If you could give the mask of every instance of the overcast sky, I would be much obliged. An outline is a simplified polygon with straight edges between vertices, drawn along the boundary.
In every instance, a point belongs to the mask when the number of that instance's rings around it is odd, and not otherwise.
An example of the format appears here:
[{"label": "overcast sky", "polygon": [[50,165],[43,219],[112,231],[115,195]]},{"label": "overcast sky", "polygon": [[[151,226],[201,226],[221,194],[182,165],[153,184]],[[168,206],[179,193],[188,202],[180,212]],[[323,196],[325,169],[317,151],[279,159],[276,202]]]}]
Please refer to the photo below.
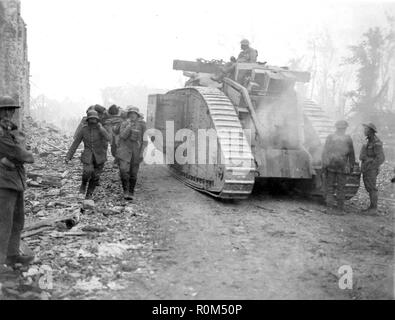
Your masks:
[{"label": "overcast sky", "polygon": [[383,23],[386,10],[395,14],[395,1],[360,2],[356,1],[305,1],[253,0],[229,1],[199,0],[195,1],[177,0],[145,0],[141,1],[119,0],[22,0],[22,14],[28,28],[29,57],[31,62],[32,96],[43,93],[52,98],[60,99],[67,97],[74,99],[85,98],[100,102],[100,89],[107,86],[129,84],[142,84],[150,87],[172,89],[182,84],[180,72],[172,70],[172,59],[194,60],[199,57],[210,59],[225,59],[238,54],[241,38],[248,38],[259,52],[259,59],[274,65],[284,65],[293,57],[304,53],[307,40],[319,32],[326,29],[335,37],[336,45],[342,48],[359,41],[358,36],[370,26]]}]

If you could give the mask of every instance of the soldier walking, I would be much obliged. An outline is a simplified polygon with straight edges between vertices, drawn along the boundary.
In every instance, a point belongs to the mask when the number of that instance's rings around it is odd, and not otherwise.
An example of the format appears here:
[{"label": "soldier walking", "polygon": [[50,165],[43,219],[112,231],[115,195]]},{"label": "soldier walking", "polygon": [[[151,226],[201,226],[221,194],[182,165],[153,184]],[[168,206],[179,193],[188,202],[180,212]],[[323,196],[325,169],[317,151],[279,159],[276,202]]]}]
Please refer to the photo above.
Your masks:
[{"label": "soldier walking", "polygon": [[322,161],[325,178],[325,191],[326,205],[330,211],[335,208],[336,204],[338,209],[342,212],[344,210],[346,175],[352,172],[355,164],[355,156],[353,142],[350,136],[346,134],[348,123],[342,119],[335,124],[336,132],[327,137],[322,156]]},{"label": "soldier walking", "polygon": [[107,131],[110,135],[110,136],[111,153],[114,158],[114,166],[118,166],[119,165],[119,161],[117,157],[117,147],[119,143],[119,134],[114,133],[117,132],[115,131],[119,132],[119,127],[124,119],[122,117],[122,112],[121,108],[115,105],[112,105],[108,110],[108,116],[106,120],[104,125]]},{"label": "soldier walking", "polygon": [[0,98],[0,276],[11,276],[13,271],[10,267],[17,263],[28,264],[33,261],[34,257],[21,255],[19,250],[20,244],[21,233],[24,227],[24,191],[26,187],[26,180],[25,176],[24,163],[34,163],[33,154],[24,147],[16,138],[14,134],[18,128],[12,121],[15,110],[21,107],[10,97],[4,96]]},{"label": "soldier walking", "polygon": [[[99,122],[103,124],[107,118],[108,116],[106,109],[102,106],[97,104],[91,106],[87,109],[86,114],[88,114],[88,112],[93,110],[97,112],[99,117]],[[73,137],[75,139],[77,136],[82,127],[87,124],[87,116],[86,116],[82,118],[79,125],[76,130]]]},{"label": "soldier walking", "polygon": [[117,156],[120,162],[119,166],[120,170],[120,176],[125,200],[133,200],[134,192],[137,180],[137,177],[140,165],[143,159],[143,153],[147,144],[144,140],[144,134],[146,130],[145,122],[139,120],[139,109],[135,107],[129,107],[126,112],[127,118],[121,125],[119,129],[119,134],[120,138],[117,152]]},{"label": "soldier walking", "polygon": [[[110,141],[110,137],[107,131],[99,121],[99,116],[97,112],[93,110],[90,110],[87,115],[87,121],[78,132],[66,156],[66,163],[68,163],[73,157],[82,140],[84,144],[84,150],[81,156],[81,160],[83,165],[82,183],[79,190],[81,194],[86,194],[86,199],[91,199],[96,186],[98,186],[101,174],[103,170],[107,157],[108,142]],[[88,184],[88,189],[86,190],[87,186]]]},{"label": "soldier walking", "polygon": [[370,200],[370,206],[362,211],[372,214],[377,214],[378,196],[378,190],[376,184],[377,178],[379,171],[380,166],[384,163],[385,159],[383,148],[383,145],[379,138],[376,136],[377,130],[376,126],[372,123],[367,124],[363,124],[364,129],[364,133],[367,139],[367,143],[363,145],[360,154],[361,168],[363,179],[364,185],[366,190],[369,194]]}]

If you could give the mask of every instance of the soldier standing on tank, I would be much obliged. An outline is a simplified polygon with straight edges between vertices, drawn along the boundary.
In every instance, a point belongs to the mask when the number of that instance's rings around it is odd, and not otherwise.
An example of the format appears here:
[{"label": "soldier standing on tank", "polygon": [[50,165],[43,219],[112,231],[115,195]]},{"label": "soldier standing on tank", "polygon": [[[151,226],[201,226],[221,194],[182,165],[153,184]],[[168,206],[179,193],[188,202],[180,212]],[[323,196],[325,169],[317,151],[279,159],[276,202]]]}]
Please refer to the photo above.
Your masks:
[{"label": "soldier standing on tank", "polygon": [[[325,178],[325,192],[326,204],[331,211],[337,202],[337,207],[340,211],[344,210],[346,175],[352,172],[355,164],[355,156],[353,142],[350,136],[346,134],[348,123],[342,119],[335,124],[336,132],[327,137],[322,156],[322,161]],[[335,201],[335,193],[336,195],[336,201]]]},{"label": "soldier standing on tank", "polygon": [[119,169],[120,167],[120,176],[125,200],[133,200],[134,193],[140,164],[143,160],[143,155],[147,142],[144,141],[144,136],[146,129],[145,121],[139,121],[139,109],[135,107],[129,106],[126,112],[127,118],[120,126],[119,131],[120,138],[117,153],[118,158],[120,162]]},{"label": "soldier standing on tank", "polygon": [[378,196],[378,190],[376,184],[377,177],[379,173],[380,166],[384,163],[385,159],[383,148],[383,145],[379,138],[376,136],[377,130],[376,126],[372,123],[367,124],[363,124],[364,129],[364,133],[367,139],[367,143],[363,145],[360,153],[361,167],[364,185],[366,190],[369,194],[370,200],[370,206],[362,211],[372,214],[377,214]]},{"label": "soldier standing on tank", "polygon": [[[94,191],[96,187],[99,183],[100,177],[107,159],[107,155],[108,143],[110,139],[110,136],[107,131],[99,121],[100,119],[98,114],[95,110],[88,111],[87,122],[77,133],[77,135],[66,156],[66,163],[68,163],[72,158],[81,142],[84,142],[84,150],[81,156],[81,160],[83,165],[82,183],[79,190],[81,194],[86,194],[86,199],[91,199]],[[87,191],[86,192],[87,185],[88,185]]]},{"label": "soldier standing on tank", "polygon": [[224,65],[221,71],[221,73],[215,76],[211,77],[212,80],[219,82],[225,77],[229,77],[234,71],[235,69],[236,63],[255,63],[257,62],[258,52],[257,50],[250,47],[250,43],[248,39],[243,39],[240,44],[241,44],[241,51],[237,59],[236,58],[232,56],[229,62]]},{"label": "soldier standing on tank", "polygon": [[24,147],[16,138],[18,127],[11,121],[16,109],[21,107],[10,97],[3,95],[0,99],[0,276],[12,276],[13,270],[6,265],[12,266],[18,263],[27,264],[34,260],[34,257],[20,255],[19,249],[20,245],[21,233],[24,227],[24,191],[26,187],[26,180],[25,176],[24,163],[34,163],[33,154]]},{"label": "soldier standing on tank", "polygon": [[236,61],[238,63],[255,63],[257,62],[258,52],[257,50],[250,47],[250,43],[249,40],[245,39],[244,38],[241,42],[241,51]]}]

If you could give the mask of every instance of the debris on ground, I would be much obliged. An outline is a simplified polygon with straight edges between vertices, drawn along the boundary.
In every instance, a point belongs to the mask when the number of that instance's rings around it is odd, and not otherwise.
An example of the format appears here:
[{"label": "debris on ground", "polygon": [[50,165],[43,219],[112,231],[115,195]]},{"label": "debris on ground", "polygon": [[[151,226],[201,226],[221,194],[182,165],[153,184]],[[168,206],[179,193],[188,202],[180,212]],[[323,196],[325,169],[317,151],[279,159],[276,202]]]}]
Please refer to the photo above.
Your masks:
[{"label": "debris on ground", "polygon": [[[26,167],[29,188],[25,191],[25,207],[26,221],[22,236],[30,253],[35,255],[35,259],[30,268],[21,269],[18,283],[6,284],[2,283],[0,299],[33,299],[37,300],[86,298],[99,289],[120,290],[124,287],[118,282],[121,274],[126,275],[134,272],[137,269],[122,270],[118,267],[122,261],[147,261],[152,251],[146,235],[136,231],[146,229],[148,214],[143,214],[144,210],[141,204],[136,203],[131,207],[126,206],[120,184],[117,179],[118,173],[109,160],[104,171],[101,184],[97,189],[92,200],[86,200],[78,193],[82,169],[78,152],[68,166],[63,160],[72,141],[72,137],[62,134],[56,127],[30,119],[25,123],[26,143],[35,154],[35,163]],[[141,262],[138,266],[142,271],[146,263]]]}]

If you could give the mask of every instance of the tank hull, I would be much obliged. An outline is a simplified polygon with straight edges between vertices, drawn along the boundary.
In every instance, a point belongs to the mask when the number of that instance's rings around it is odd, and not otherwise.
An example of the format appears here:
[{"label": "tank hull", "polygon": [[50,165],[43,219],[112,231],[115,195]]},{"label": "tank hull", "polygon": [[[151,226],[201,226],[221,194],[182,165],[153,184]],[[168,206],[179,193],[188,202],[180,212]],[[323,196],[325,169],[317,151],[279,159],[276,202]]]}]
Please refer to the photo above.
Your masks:
[{"label": "tank hull", "polygon": [[[286,115],[291,119],[299,121],[304,124],[287,133],[295,140],[291,145],[274,145],[271,139],[259,141],[252,125],[250,116],[241,100],[238,105],[223,92],[217,88],[201,87],[187,87],[171,91],[164,95],[151,95],[149,98],[147,123],[149,128],[158,130],[160,138],[155,140],[155,147],[165,155],[166,163],[174,176],[193,189],[224,199],[245,199],[251,194],[256,180],[260,181],[277,179],[283,183],[287,183],[307,195],[322,197],[324,193],[324,180],[320,160],[325,137],[333,128],[333,124],[319,112],[320,108],[309,103],[297,107],[294,114]],[[347,177],[346,198],[350,199],[358,192],[361,172],[357,170]],[[259,106],[255,107],[261,119],[271,119],[267,116],[279,111],[278,103],[274,112],[259,114]],[[298,103],[296,99],[291,101],[293,105]],[[201,141],[202,131],[206,134]],[[267,127],[270,121],[262,126]],[[291,109],[292,105],[285,108]]]},{"label": "tank hull", "polygon": [[151,96],[149,100],[148,113],[148,126],[159,131],[161,139],[155,138],[155,147],[165,154],[166,163],[175,176],[189,186],[195,189],[209,194],[215,197],[226,199],[246,199],[252,191],[254,185],[255,171],[254,159],[234,107],[226,96],[218,89],[202,87],[188,87],[169,92],[165,95]]}]

